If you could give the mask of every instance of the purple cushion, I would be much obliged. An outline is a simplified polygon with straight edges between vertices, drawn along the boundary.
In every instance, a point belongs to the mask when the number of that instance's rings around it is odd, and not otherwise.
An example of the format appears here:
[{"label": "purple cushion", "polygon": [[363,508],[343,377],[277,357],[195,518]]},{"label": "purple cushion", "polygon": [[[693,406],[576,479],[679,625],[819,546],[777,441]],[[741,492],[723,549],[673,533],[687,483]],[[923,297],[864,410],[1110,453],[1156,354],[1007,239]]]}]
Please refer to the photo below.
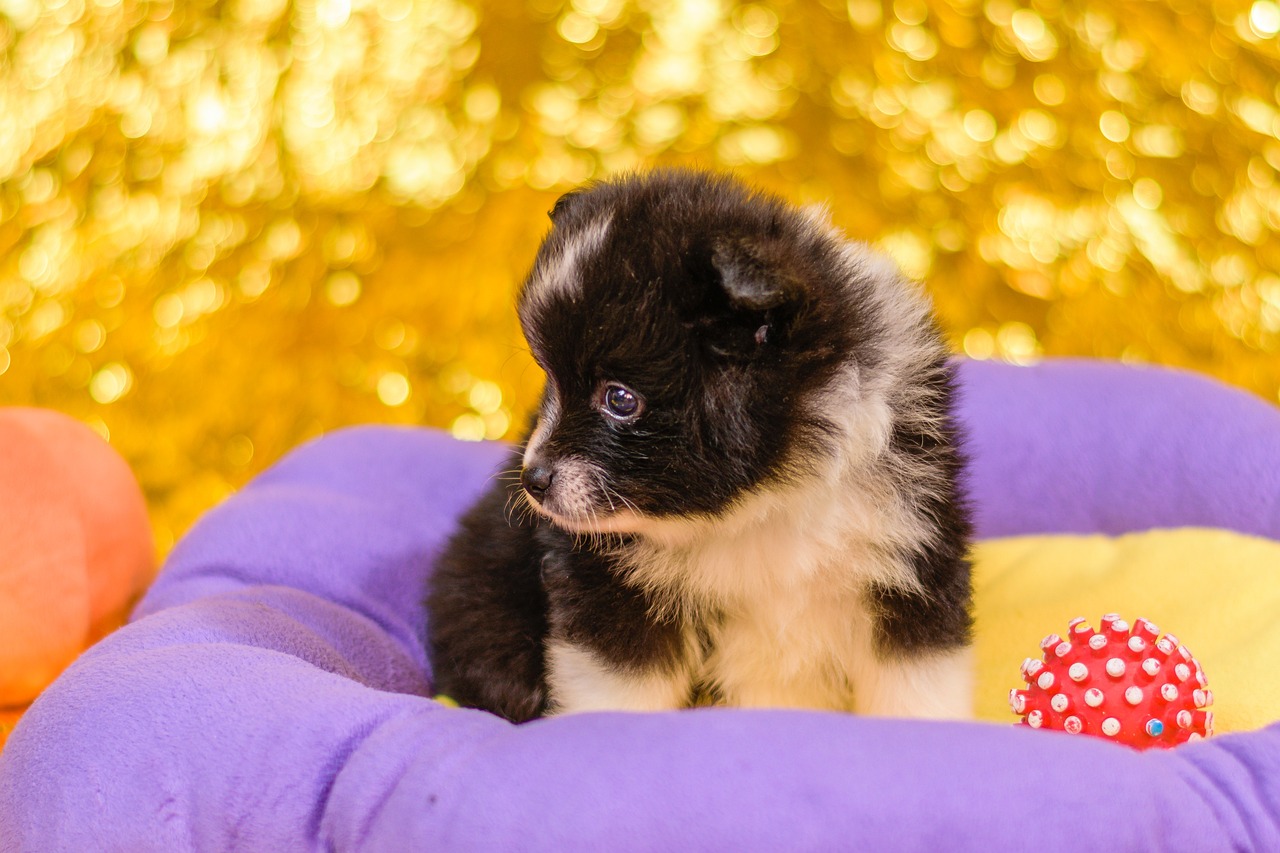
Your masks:
[{"label": "purple cushion", "polygon": [[[182,540],[129,626],[92,648],[37,700],[0,754],[0,851],[143,850],[675,849],[1080,850],[1280,850],[1280,725],[1160,753],[1138,753],[1097,740],[1003,726],[868,719],[829,713],[708,709],[655,715],[591,714],[514,726],[482,712],[448,709],[430,700],[420,603],[433,560],[458,513],[482,487],[503,449],[457,442],[434,431],[360,427],[302,447],[208,515]],[[964,413],[973,428],[971,490],[985,535],[1212,524],[1280,538],[1280,412],[1253,398],[1186,374],[1088,363],[1050,363],[1028,369],[966,363]]]},{"label": "purple cushion", "polygon": [[970,427],[971,477],[979,534],[988,537],[1036,533],[1119,533],[1171,526],[1218,527],[1280,540],[1280,410],[1245,392],[1190,373],[1155,367],[1128,367],[1113,363],[1060,359],[1027,369],[990,362],[963,363],[963,415]]}]

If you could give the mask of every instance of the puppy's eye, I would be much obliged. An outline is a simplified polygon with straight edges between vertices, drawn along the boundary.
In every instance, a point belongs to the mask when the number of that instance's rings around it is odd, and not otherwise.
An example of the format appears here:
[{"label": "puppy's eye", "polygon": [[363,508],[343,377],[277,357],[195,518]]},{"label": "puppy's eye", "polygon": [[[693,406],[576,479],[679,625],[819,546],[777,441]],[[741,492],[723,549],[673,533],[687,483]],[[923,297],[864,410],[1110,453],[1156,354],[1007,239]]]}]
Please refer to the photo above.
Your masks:
[{"label": "puppy's eye", "polygon": [[608,383],[603,386],[600,405],[605,413],[616,420],[625,421],[634,420],[642,411],[643,405],[639,396],[628,388],[618,383]]}]

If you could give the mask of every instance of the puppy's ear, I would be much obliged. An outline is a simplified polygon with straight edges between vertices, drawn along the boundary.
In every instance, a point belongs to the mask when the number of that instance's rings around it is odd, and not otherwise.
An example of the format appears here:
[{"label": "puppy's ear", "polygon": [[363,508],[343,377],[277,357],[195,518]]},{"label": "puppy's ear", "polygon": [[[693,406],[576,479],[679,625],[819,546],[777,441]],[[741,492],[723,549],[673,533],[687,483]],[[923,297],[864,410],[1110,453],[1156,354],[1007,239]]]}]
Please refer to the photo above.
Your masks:
[{"label": "puppy's ear", "polygon": [[790,322],[803,291],[783,244],[766,238],[720,238],[711,246],[711,265],[718,279],[719,288],[711,294],[690,326],[697,329],[706,349],[717,356],[738,360],[752,359],[787,341]]},{"label": "puppy's ear", "polygon": [[789,275],[786,259],[782,255],[781,248],[765,240],[720,240],[712,247],[712,264],[720,278],[721,285],[732,306],[740,310],[759,312],[776,308],[784,304],[796,291],[796,284]]},{"label": "puppy's ear", "polygon": [[576,188],[565,193],[559,197],[553,206],[548,212],[548,216],[552,223],[556,224],[558,220],[575,202],[582,192],[582,188]]}]

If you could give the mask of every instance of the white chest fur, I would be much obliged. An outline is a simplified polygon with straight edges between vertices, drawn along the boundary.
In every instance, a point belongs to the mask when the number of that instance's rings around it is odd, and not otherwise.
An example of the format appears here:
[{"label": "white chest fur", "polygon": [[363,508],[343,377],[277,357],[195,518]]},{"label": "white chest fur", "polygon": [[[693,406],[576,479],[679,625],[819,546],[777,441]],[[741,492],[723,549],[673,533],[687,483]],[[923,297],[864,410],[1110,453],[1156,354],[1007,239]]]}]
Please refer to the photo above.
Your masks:
[{"label": "white chest fur", "polygon": [[646,532],[645,542],[630,554],[631,578],[652,592],[659,605],[680,613],[691,627],[688,675],[712,686],[730,705],[851,709],[863,703],[854,699],[873,679],[872,616],[866,605],[866,589],[872,582],[909,590],[917,584],[897,545],[905,541],[919,541],[918,522],[903,510],[890,483],[879,487],[862,472],[856,489],[836,476],[806,478],[803,485],[763,491],[713,523],[669,522]]},{"label": "white chest fur", "polygon": [[842,488],[836,480],[824,488],[809,480],[802,495],[793,490],[766,493],[712,524],[699,527],[691,520],[650,526],[641,545],[629,553],[631,580],[649,589],[659,607],[678,614],[690,627],[685,658],[673,671],[618,672],[583,649],[556,642],[548,647],[549,677],[557,712],[611,709],[650,710],[679,707],[695,683],[711,684],[729,705],[741,707],[798,707],[853,711],[879,715],[963,718],[971,715],[971,669],[969,649],[909,656],[880,656],[874,648],[874,619],[865,594],[872,582],[910,591],[919,584],[900,556],[903,543],[920,542],[921,530],[891,491],[870,488],[864,478],[861,489]]},{"label": "white chest fur", "polygon": [[858,675],[857,661],[869,651],[870,621],[858,598],[848,589],[833,589],[829,584],[800,582],[778,589],[766,598],[741,602],[724,610],[710,627],[707,653],[696,670],[697,681],[711,685],[727,704],[743,707],[802,707],[853,710]]}]

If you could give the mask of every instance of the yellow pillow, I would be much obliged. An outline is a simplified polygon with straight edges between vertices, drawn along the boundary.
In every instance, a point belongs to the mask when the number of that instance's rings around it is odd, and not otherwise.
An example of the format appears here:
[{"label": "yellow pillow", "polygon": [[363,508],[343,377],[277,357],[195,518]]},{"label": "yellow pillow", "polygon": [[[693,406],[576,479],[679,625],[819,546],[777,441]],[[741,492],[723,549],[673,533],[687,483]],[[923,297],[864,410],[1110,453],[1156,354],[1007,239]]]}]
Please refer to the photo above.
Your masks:
[{"label": "yellow pillow", "polygon": [[983,541],[974,549],[976,637],[978,660],[977,711],[982,720],[1017,722],[1007,703],[1008,689],[1023,686],[1018,669],[1024,657],[1040,658],[1039,641],[1049,633],[1065,634],[1069,619],[1082,615],[1096,628],[1103,613],[1116,612],[1129,622],[1143,616],[1182,641],[1201,663],[1214,696],[1214,719],[1216,732],[1253,730],[1280,719],[1280,576],[1280,543],[1217,529],[1180,528],[1145,532],[1118,537],[1069,535],[1031,536]]}]

